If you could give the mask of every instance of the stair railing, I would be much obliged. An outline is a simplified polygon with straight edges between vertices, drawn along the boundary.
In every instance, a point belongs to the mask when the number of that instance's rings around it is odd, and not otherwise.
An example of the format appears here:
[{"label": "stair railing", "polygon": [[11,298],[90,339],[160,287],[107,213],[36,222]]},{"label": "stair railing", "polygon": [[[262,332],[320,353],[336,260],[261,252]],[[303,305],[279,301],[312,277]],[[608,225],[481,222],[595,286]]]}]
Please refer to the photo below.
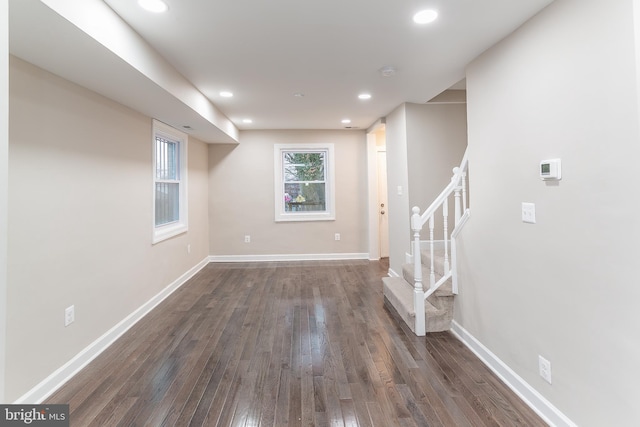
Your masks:
[{"label": "stair railing", "polygon": [[[464,155],[459,167],[453,168],[453,175],[450,182],[424,212],[420,215],[420,210],[417,206],[412,209],[411,225],[413,236],[414,289],[415,331],[416,335],[423,336],[426,332],[424,300],[432,294],[450,278],[452,278],[452,290],[455,295],[458,291],[457,274],[457,263],[455,238],[470,215],[467,206],[467,172],[468,166],[467,151]],[[435,278],[434,257],[434,232],[435,216],[438,211],[442,212],[443,223],[444,255],[444,276],[436,282]],[[425,291],[423,283],[421,252],[421,231],[428,222],[429,234],[430,267],[429,274],[429,288]],[[449,200],[452,194],[454,198],[454,228],[450,233],[448,224],[449,208]]]}]

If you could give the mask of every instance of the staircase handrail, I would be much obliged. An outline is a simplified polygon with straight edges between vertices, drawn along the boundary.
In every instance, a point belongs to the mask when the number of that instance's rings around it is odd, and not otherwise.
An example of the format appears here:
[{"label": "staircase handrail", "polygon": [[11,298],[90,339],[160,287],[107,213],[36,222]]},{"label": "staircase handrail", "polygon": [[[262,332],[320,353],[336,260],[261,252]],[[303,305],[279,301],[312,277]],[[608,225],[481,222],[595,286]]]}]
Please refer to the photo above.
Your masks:
[{"label": "staircase handrail", "polygon": [[[466,177],[466,173],[468,165],[467,150],[465,150],[460,166],[453,168],[453,176],[448,184],[425,211],[422,213],[420,226],[422,227],[444,202],[456,189],[460,185],[463,178]],[[465,196],[462,201],[465,205],[463,211],[466,211],[466,198]]]},{"label": "staircase handrail", "polygon": [[[454,229],[451,234],[454,238],[460,232],[458,227],[464,225],[468,216],[466,193],[466,178],[468,163],[467,150],[465,150],[460,166],[453,169],[453,175],[449,183],[421,216],[418,206],[412,208],[411,227],[413,234],[414,288],[415,333],[419,336],[424,336],[426,332],[425,305],[425,299],[436,291],[449,277],[453,277],[452,291],[457,294],[457,276],[455,271],[456,257],[454,253],[456,249],[454,240],[451,245],[453,266],[453,270],[449,264],[448,245],[449,234],[448,227],[448,198],[455,193]],[[435,279],[434,256],[434,214],[442,207],[443,216],[444,240],[444,276],[436,283]],[[430,267],[429,289],[425,292],[423,286],[420,237],[421,230],[426,222],[429,221]],[[462,207],[460,202],[462,197]],[[461,207],[464,214],[462,216]]]}]

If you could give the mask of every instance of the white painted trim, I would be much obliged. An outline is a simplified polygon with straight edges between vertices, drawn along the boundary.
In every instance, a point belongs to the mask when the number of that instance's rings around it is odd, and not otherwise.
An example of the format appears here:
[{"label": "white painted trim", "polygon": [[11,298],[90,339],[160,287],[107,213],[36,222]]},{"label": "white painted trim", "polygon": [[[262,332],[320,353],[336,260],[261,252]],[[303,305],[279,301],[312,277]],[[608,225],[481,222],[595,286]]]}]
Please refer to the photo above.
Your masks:
[{"label": "white painted trim", "polygon": [[369,253],[328,253],[326,254],[278,254],[256,255],[211,255],[209,258],[209,262],[219,263],[230,262],[261,262],[284,261],[309,261],[332,260],[369,260]]},{"label": "white painted trim", "polygon": [[[335,198],[336,191],[335,174],[336,169],[334,143],[299,143],[297,144],[274,144],[274,222],[312,221],[335,221],[336,217]],[[325,169],[325,211],[297,212],[285,212],[283,165],[283,152],[325,152],[325,157],[324,161]]]},{"label": "white painted trim", "polygon": [[457,255],[457,237],[468,220],[470,216],[470,210],[466,209],[464,213],[460,218],[456,226],[451,234],[451,261],[452,283],[452,290],[453,294],[458,295],[458,281],[457,264],[458,260]]},{"label": "white painted trim", "polygon": [[378,206],[379,206],[378,197],[377,156],[376,136],[375,132],[377,128],[367,133],[367,163],[368,185],[368,218],[369,260],[378,260],[380,257],[379,239]]},{"label": "white painted trim", "polygon": [[388,276],[391,277],[400,277],[400,275],[392,269],[390,267],[388,270]]},{"label": "white painted trim", "polygon": [[[151,141],[152,159],[152,180],[153,182],[151,191],[152,197],[152,245],[184,233],[188,232],[188,207],[189,203],[188,198],[188,135],[156,119],[152,119],[152,137]],[[156,186],[157,182],[167,182],[157,179],[156,170],[157,157],[156,152],[156,139],[158,136],[167,140],[179,142],[178,156],[179,166],[179,179],[173,182],[179,183],[179,216],[178,221],[166,225],[156,226]]]},{"label": "white painted trim", "polygon": [[8,230],[8,157],[9,135],[8,131],[9,125],[9,59],[8,0],[0,0],[0,28],[4,28],[0,33],[0,402],[5,402],[5,367],[6,345],[7,290],[8,280],[7,276],[8,240],[7,234]]},{"label": "white painted trim", "polygon": [[206,258],[186,272],[173,282],[92,343],[34,387],[14,402],[16,404],[39,404],[75,375],[105,350],[154,308],[206,266],[210,260]]},{"label": "white painted trim", "polygon": [[472,335],[454,320],[452,323],[451,332],[464,344],[516,394],[546,422],[553,427],[577,427],[572,421],[546,399]]}]

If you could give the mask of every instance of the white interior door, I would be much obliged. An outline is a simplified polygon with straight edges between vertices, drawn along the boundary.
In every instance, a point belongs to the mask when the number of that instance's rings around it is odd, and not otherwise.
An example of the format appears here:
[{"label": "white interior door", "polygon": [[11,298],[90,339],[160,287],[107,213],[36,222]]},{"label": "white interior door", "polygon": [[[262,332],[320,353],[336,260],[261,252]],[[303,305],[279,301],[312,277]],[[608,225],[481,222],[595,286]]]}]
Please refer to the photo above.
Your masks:
[{"label": "white interior door", "polygon": [[377,152],[378,202],[379,232],[379,239],[380,257],[383,258],[389,257],[389,235],[388,212],[387,187],[387,175],[386,152],[385,150],[379,148]]}]

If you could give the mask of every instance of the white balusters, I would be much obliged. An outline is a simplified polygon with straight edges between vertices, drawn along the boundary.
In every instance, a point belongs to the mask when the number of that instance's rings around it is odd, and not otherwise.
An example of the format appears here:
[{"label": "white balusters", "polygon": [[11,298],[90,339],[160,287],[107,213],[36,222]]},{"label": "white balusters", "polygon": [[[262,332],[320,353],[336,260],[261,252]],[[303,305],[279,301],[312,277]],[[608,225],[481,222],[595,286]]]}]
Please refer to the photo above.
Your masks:
[{"label": "white balusters", "polygon": [[449,234],[448,233],[448,216],[449,212],[448,203],[448,199],[445,199],[442,206],[443,214],[443,231],[444,241],[444,273],[447,274],[450,270],[449,258],[448,241]]},{"label": "white balusters", "polygon": [[417,206],[412,209],[413,214],[411,218],[411,225],[414,239],[413,242],[414,279],[414,300],[415,322],[415,333],[419,336],[424,336],[426,333],[426,324],[424,300],[424,291],[422,281],[422,268],[421,261],[420,238],[420,233],[422,225],[420,210]]},{"label": "white balusters", "polygon": [[435,287],[435,279],[434,256],[434,217],[432,214],[429,218],[429,232],[430,240],[429,238],[430,246],[430,288]]},{"label": "white balusters", "polygon": [[[456,185],[454,189],[454,225],[457,225],[461,216],[461,202],[460,200],[461,196],[461,192],[462,186]],[[460,169],[456,166],[453,170],[454,177],[453,175],[452,181],[455,181],[458,175]]]},{"label": "white balusters", "polygon": [[[415,333],[419,336],[424,336],[426,332],[426,324],[424,300],[432,294],[451,277],[453,292],[457,294],[457,276],[455,271],[457,259],[455,239],[461,228],[469,217],[467,210],[467,191],[466,180],[468,163],[466,152],[460,166],[453,169],[453,175],[452,179],[421,216],[419,207],[412,208],[411,225],[413,236],[412,247],[414,267],[414,291]],[[443,228],[444,263],[444,275],[436,282],[435,272],[434,223],[435,213],[442,208]],[[426,292],[423,282],[423,272],[421,256],[420,233],[427,220],[429,229],[429,249],[430,259],[429,286]],[[454,210],[453,215],[454,223],[451,232],[449,222],[449,199],[453,194],[454,200]]]},{"label": "white balusters", "polygon": [[466,181],[467,173],[465,168],[462,173],[461,184],[462,182],[462,189],[463,207],[463,211],[466,212],[467,208],[467,194]]}]

